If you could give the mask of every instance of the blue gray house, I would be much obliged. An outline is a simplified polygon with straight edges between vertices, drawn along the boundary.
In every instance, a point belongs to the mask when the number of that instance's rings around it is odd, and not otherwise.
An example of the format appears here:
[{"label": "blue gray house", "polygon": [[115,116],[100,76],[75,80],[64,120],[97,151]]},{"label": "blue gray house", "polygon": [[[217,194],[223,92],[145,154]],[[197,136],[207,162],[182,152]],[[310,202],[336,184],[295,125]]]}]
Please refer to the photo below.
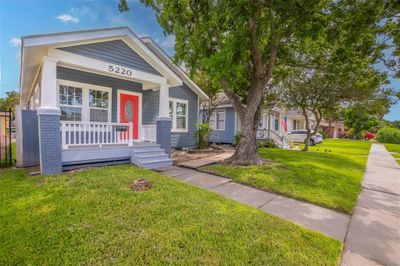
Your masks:
[{"label": "blue gray house", "polygon": [[[233,106],[232,100],[230,100],[227,96],[222,92],[217,95],[213,111],[210,117],[210,126],[212,130],[210,134],[209,141],[213,143],[233,144],[235,140],[235,135],[239,134],[241,129],[240,121]],[[282,109],[275,106],[276,107],[267,108],[263,111],[257,134],[258,139],[272,139],[283,144],[287,145],[289,141],[286,135],[289,130],[295,129],[300,126],[296,121],[295,117],[289,116],[289,114]],[[202,119],[203,111],[200,109],[200,119]],[[283,143],[282,140],[287,142]]]},{"label": "blue gray house", "polygon": [[172,148],[191,147],[195,145],[195,133],[199,110],[199,101],[208,100],[207,95],[186,75],[184,71],[172,63],[171,59],[149,38],[139,38],[127,27],[29,36],[22,38],[21,76],[20,83],[20,104],[17,108],[16,116],[17,138],[17,155],[18,165],[22,167],[40,165],[41,174],[50,174],[86,166],[131,163],[147,168],[155,168],[171,165],[169,154]]}]

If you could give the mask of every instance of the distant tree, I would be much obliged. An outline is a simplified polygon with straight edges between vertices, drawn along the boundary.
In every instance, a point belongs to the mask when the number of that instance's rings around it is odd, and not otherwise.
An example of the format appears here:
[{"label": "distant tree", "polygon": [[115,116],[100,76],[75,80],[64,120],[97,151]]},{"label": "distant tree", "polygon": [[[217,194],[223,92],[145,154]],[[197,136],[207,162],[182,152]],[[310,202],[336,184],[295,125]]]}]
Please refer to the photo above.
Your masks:
[{"label": "distant tree", "polygon": [[391,124],[396,128],[400,129],[400,120],[394,120],[396,121],[391,121]]},{"label": "distant tree", "polygon": [[192,74],[192,78],[208,96],[210,100],[204,101],[203,100],[200,104],[201,116],[201,122],[204,124],[209,124],[211,116],[218,104],[217,97],[218,93],[222,90],[219,87],[214,84],[213,83],[211,79],[206,73],[199,71],[196,72]]},{"label": "distant tree", "polygon": [[15,91],[10,91],[5,93],[5,97],[4,98],[0,98],[0,110],[5,111],[11,109],[14,115],[15,113],[15,105],[18,105],[19,103],[19,93]]}]

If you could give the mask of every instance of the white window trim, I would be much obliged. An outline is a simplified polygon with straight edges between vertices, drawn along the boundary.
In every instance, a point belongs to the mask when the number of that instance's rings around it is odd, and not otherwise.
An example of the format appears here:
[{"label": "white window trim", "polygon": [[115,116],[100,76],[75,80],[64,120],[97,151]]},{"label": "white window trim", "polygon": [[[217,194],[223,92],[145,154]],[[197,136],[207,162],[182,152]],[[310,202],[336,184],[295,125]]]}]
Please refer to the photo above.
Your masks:
[{"label": "white window trim", "polygon": [[[211,129],[214,131],[225,131],[226,119],[226,111],[225,109],[221,109],[219,110],[215,110],[211,115],[213,118],[214,116],[214,128]],[[223,128],[219,129],[216,128],[217,124],[217,112],[223,112],[224,121],[223,126]]]},{"label": "white window trim", "polygon": [[[175,98],[171,98],[170,96],[169,101],[169,102],[173,102],[173,108],[172,121],[172,125],[171,132],[184,133],[188,132],[188,123],[189,109],[189,105],[188,100],[181,99]],[[181,103],[186,104],[186,128],[184,129],[180,129],[176,128],[176,103]]]},{"label": "white window trim", "polygon": [[[105,91],[109,93],[108,102],[108,121],[106,122],[111,122],[112,108],[112,88],[95,85],[66,80],[58,79],[57,82],[57,106],[60,107],[59,101],[60,97],[59,92],[59,86],[61,85],[81,88],[82,90],[82,106],[80,106],[82,109],[82,117],[81,121],[88,122],[90,121],[90,117],[89,94],[89,90],[91,89],[101,91]],[[94,108],[96,109],[107,110],[104,108]]]}]

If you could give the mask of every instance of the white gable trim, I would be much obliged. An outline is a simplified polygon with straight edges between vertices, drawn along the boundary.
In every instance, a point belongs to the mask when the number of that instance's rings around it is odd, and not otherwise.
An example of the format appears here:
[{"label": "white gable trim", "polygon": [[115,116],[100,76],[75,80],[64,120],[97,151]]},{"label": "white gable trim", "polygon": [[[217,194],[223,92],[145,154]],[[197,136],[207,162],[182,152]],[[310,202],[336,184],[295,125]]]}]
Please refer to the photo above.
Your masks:
[{"label": "white gable trim", "polygon": [[[158,84],[165,84],[166,80],[164,77],[130,68],[124,67],[120,67],[130,71],[133,75],[128,76],[108,71],[109,66],[116,66],[115,64],[109,63],[79,55],[74,54],[67,52],[55,49],[49,49],[48,54],[51,58],[53,58],[57,60],[59,64],[71,65],[76,67],[85,69],[89,70],[94,70],[107,75],[112,76],[119,78],[128,79],[139,82],[144,83],[143,89],[154,89],[160,86]],[[151,83],[154,85],[146,85],[146,83]]]},{"label": "white gable trim", "polygon": [[[167,79],[170,86],[178,86],[182,85],[182,80],[159,58],[127,27],[123,27],[121,28],[117,28],[94,30],[69,32],[52,34],[40,35],[24,37],[22,38],[23,42],[23,48],[46,46],[63,46],[78,45],[83,42],[88,42],[105,41],[109,39],[118,37],[124,41],[132,49]],[[24,57],[22,57],[22,66],[24,63]]]}]

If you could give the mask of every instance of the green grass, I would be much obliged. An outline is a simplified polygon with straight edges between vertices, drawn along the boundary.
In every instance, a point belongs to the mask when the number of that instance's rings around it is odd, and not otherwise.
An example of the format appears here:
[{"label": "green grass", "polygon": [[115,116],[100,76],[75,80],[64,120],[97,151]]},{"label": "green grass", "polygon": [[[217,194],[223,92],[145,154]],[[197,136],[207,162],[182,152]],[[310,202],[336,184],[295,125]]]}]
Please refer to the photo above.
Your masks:
[{"label": "green grass", "polygon": [[384,144],[385,148],[390,152],[396,152],[391,154],[396,160],[396,161],[400,166],[400,144]]},{"label": "green grass", "polygon": [[[14,165],[16,161],[16,144],[15,142],[11,144],[11,148],[12,160],[12,164],[10,165]],[[3,158],[1,161],[1,163],[4,163],[9,162],[9,157],[8,159],[9,154],[7,149],[7,158]]]},{"label": "green grass", "polygon": [[305,152],[293,150],[271,149],[260,149],[260,156],[268,161],[265,165],[261,166],[235,167],[223,165],[214,165],[203,167],[202,169],[219,175],[231,178],[236,182],[241,183],[264,190],[270,191],[347,213],[351,213],[356,204],[358,196],[361,190],[361,182],[371,143],[364,141],[340,140],[332,140],[328,139],[322,144],[311,147],[309,152]]},{"label": "green grass", "polygon": [[400,144],[384,144],[385,148],[390,152],[393,152],[400,153]]},{"label": "green grass", "polygon": [[[167,264],[192,265],[243,264],[272,265],[337,265],[342,247],[340,242],[281,219],[207,191],[149,171],[128,165],[115,167],[107,167],[44,177],[29,177],[24,170],[7,170],[0,175],[0,265],[61,265],[65,264],[74,265],[114,264],[121,265],[156,265]],[[129,185],[137,178],[146,178],[152,182],[153,188],[146,192],[135,192],[129,189]]]}]

